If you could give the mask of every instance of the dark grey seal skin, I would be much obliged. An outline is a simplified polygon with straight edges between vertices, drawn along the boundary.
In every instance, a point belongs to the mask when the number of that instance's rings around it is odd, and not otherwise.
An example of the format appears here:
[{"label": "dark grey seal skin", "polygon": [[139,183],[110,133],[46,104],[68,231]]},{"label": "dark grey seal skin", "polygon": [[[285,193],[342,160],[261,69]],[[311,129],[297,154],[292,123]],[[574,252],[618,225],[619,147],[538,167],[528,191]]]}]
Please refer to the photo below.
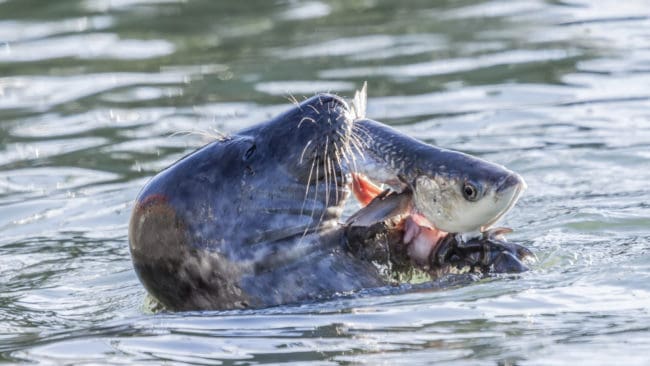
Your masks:
[{"label": "dark grey seal skin", "polygon": [[155,176],[143,189],[137,198],[129,227],[130,249],[135,270],[148,292],[170,310],[256,308],[320,298],[361,289],[386,285],[371,263],[359,260],[346,250],[338,222],[344,201],[349,194],[346,175],[341,173],[341,164],[333,164],[333,157],[348,145],[352,127],[347,103],[335,95],[321,94],[307,100],[283,114],[267,122],[210,144],[189,155]]},{"label": "dark grey seal skin", "polygon": [[[188,310],[258,308],[324,298],[370,288],[384,287],[394,282],[373,263],[350,249],[349,231],[339,222],[343,205],[349,195],[349,176],[356,157],[364,156],[364,145],[354,133],[355,123],[364,126],[344,100],[334,95],[319,94],[266,122],[210,144],[190,154],[155,176],[138,195],[129,226],[129,243],[135,271],[148,292],[168,310]],[[380,130],[384,139],[386,132],[375,121],[363,129],[367,137]],[[486,176],[485,171],[477,170],[475,179]],[[404,155],[410,155],[409,146],[401,146]],[[418,156],[427,148],[417,144]]]}]

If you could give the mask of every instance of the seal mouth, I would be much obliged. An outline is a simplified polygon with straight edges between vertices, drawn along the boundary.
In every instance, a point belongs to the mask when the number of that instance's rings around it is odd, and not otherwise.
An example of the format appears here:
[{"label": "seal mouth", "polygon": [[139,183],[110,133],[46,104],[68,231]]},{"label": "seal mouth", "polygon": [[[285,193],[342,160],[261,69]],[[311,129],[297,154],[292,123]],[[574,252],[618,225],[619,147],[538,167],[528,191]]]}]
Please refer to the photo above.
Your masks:
[{"label": "seal mouth", "polygon": [[[411,259],[422,266],[426,266],[432,253],[434,253],[449,234],[449,233],[439,229],[416,210],[411,200],[409,202],[401,204],[396,208],[390,207],[384,211],[394,211],[389,215],[381,209],[375,213],[379,216],[390,216],[397,217],[399,227],[403,228],[404,234],[402,238],[403,243],[407,246],[407,251]],[[365,207],[376,198],[380,198],[388,194],[391,190],[384,190],[360,174],[352,173],[352,191],[359,202]],[[349,219],[354,219],[354,216]]]}]

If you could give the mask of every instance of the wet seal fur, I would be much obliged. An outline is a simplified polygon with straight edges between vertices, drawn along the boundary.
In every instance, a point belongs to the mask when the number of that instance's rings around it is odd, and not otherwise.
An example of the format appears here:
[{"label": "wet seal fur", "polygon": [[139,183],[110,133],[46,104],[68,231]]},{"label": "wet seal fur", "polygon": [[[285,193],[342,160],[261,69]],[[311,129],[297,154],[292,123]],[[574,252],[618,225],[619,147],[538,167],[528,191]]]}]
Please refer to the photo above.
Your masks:
[{"label": "wet seal fur", "polygon": [[148,292],[170,310],[256,308],[320,298],[370,287],[383,286],[386,282],[371,263],[357,259],[346,248],[338,221],[345,201],[349,194],[347,176],[342,170],[343,160],[353,155],[349,149],[359,148],[353,125],[356,113],[344,100],[335,95],[319,94],[267,122],[214,142],[185,157],[157,175],[143,188],[136,201],[129,227],[130,249],[135,270]]}]

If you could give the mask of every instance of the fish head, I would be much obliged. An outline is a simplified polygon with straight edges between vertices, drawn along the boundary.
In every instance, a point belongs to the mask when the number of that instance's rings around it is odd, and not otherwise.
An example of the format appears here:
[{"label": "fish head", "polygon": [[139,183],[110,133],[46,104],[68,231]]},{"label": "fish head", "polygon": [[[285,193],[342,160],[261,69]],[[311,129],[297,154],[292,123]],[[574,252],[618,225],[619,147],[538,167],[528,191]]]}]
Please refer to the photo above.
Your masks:
[{"label": "fish head", "polygon": [[[450,154],[459,154],[454,165],[447,164],[444,169],[437,168],[435,173],[418,175],[412,183],[413,197],[413,202],[415,209],[439,230],[456,233],[463,233],[487,230],[512,208],[527,186],[524,180],[520,175],[509,170],[502,166],[460,153],[449,151]],[[457,168],[450,169],[450,165]]]}]

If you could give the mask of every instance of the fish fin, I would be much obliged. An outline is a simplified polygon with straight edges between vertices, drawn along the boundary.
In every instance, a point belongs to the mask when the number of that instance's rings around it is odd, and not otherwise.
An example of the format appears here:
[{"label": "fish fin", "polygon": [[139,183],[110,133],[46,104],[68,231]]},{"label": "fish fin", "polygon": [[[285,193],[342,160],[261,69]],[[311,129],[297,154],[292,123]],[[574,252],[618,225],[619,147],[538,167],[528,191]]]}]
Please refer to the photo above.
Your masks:
[{"label": "fish fin", "polygon": [[361,89],[355,92],[354,97],[352,101],[352,107],[354,114],[354,119],[361,119],[365,118],[366,113],[367,99],[367,81],[365,81]]}]

